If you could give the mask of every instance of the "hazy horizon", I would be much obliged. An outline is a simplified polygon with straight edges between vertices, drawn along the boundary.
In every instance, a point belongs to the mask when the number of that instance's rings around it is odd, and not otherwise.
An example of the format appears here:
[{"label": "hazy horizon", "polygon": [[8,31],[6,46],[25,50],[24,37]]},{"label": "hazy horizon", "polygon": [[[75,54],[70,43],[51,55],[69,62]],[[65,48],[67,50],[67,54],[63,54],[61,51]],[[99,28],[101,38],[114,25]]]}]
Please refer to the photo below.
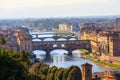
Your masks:
[{"label": "hazy horizon", "polygon": [[120,0],[0,0],[0,19],[5,19],[10,18],[14,19],[15,18],[47,18],[64,17],[74,17],[91,16],[103,16],[116,15],[120,15],[120,4],[119,6]]}]

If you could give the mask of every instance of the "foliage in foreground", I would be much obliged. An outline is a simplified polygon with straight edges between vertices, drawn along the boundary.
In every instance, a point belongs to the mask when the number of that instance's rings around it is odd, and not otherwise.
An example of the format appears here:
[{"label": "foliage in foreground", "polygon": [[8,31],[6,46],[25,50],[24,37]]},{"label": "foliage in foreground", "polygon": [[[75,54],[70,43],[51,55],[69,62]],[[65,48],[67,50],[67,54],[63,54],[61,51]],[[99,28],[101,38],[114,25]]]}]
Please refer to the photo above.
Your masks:
[{"label": "foliage in foreground", "polygon": [[81,80],[81,72],[80,68],[76,66],[72,66],[66,69],[62,68],[58,68],[55,66],[49,67],[49,65],[41,63],[37,63],[35,64],[31,67],[29,71],[31,72],[29,73],[36,75],[34,76],[38,75],[41,79],[39,80]]},{"label": "foliage in foreground", "polygon": [[17,53],[10,51],[7,50],[3,48],[4,49],[0,49],[0,80],[25,80],[26,79],[27,80],[28,73],[27,69],[28,65],[28,60],[26,59],[28,58],[24,59],[25,57],[21,57],[28,54],[29,53],[26,53],[22,54],[24,53]]},{"label": "foliage in foreground", "polygon": [[[29,53],[25,52],[13,52],[13,51],[8,49],[5,47],[1,47],[0,50],[0,80],[81,80],[81,70],[76,66],[72,66],[69,68],[68,69],[60,68],[59,69],[55,66],[49,67],[50,66],[42,63],[37,63],[31,66],[30,67],[30,63],[29,59],[30,61]],[[6,41],[5,40],[3,37],[0,37],[0,44],[4,45]]]},{"label": "foliage in foreground", "polygon": [[49,65],[41,63],[37,63],[31,66],[30,65],[29,58],[29,54],[25,52],[14,52],[10,50],[6,50],[5,48],[1,49],[0,50],[0,80],[81,80],[81,71],[79,67],[75,66],[71,66],[70,68],[66,69],[62,68],[58,68],[55,66],[50,67]]}]

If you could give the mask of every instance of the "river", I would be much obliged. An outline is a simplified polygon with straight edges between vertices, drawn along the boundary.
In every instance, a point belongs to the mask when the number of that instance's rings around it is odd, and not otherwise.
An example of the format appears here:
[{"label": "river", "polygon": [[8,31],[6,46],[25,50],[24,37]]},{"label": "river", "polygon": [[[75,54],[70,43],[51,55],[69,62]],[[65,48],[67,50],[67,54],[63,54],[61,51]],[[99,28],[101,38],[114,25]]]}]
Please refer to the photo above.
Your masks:
[{"label": "river", "polygon": [[[52,60],[48,62],[44,62],[50,65],[51,66],[56,65],[54,66],[60,67],[67,68],[73,65],[75,65],[81,68],[81,65],[85,63],[89,63],[93,65],[92,72],[101,72],[105,70],[105,69],[98,65],[94,63],[87,59],[80,58],[81,52],[80,52],[77,50],[76,50],[72,52],[73,56],[71,57],[66,55],[69,54],[67,53],[69,52],[63,49],[57,49],[50,52],[50,53]],[[33,54],[35,54],[37,59],[38,58],[41,60],[43,60],[45,57],[46,52],[42,50],[35,50],[34,49]],[[51,33],[49,36],[50,31],[49,33],[47,32],[49,34],[45,35],[39,35],[39,37],[53,36]],[[50,38],[48,39],[44,40],[46,41],[54,41],[54,39]],[[35,40],[35,39],[32,41],[42,41],[38,39]],[[61,41],[66,40],[64,39],[58,39]],[[34,32],[35,33],[30,33],[31,35],[36,33]],[[34,37],[36,36],[31,36]],[[76,39],[71,39],[74,40]],[[43,32],[42,34],[44,34]]]}]

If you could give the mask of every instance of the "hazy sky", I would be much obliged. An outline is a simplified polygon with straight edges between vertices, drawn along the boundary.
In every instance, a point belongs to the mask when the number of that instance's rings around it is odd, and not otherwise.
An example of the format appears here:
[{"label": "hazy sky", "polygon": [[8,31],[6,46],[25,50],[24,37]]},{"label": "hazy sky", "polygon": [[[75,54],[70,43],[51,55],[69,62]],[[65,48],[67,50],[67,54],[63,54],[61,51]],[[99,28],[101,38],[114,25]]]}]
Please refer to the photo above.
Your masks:
[{"label": "hazy sky", "polygon": [[41,17],[65,17],[74,16],[72,17],[77,16],[89,16],[106,15],[120,15],[120,0],[0,0],[0,19],[3,18],[28,18],[32,17],[30,18]]}]

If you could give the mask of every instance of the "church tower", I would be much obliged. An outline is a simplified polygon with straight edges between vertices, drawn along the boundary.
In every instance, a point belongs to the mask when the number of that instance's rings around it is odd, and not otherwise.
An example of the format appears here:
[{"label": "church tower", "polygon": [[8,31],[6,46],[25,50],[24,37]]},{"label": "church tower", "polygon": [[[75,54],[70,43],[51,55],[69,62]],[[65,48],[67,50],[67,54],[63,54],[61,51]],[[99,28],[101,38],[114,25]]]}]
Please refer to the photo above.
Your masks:
[{"label": "church tower", "polygon": [[92,78],[92,65],[87,63],[83,64],[82,65],[82,80],[91,80]]}]

